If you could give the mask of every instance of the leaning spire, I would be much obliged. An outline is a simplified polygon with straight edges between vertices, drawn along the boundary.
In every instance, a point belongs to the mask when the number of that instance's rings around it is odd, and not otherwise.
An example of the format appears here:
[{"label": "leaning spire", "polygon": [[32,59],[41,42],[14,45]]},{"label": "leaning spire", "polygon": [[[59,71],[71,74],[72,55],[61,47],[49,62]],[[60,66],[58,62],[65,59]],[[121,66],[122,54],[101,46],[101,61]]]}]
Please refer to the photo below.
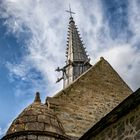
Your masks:
[{"label": "leaning spire", "polygon": [[62,68],[60,70],[59,66],[56,70],[57,71],[62,71],[63,75],[62,77],[57,80],[57,82],[58,82],[63,79],[64,83],[63,81],[64,88],[69,85],[76,79],[84,72],[91,67],[91,64],[89,63],[90,59],[89,59],[86,51],[82,40],[77,27],[76,28],[75,22],[72,16],[72,14],[76,14],[73,12],[72,12],[70,7],[69,6],[69,10],[66,11],[70,13],[70,15],[68,29],[67,43],[66,56],[66,65]]}]

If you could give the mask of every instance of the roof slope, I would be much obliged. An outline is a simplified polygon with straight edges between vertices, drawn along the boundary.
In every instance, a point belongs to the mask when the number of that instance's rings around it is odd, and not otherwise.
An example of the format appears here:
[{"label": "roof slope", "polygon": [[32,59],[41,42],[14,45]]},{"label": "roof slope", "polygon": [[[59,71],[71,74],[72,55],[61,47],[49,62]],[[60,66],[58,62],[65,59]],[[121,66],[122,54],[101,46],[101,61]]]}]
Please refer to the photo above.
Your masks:
[{"label": "roof slope", "polygon": [[[70,139],[66,137],[65,134],[63,127],[61,123],[57,117],[52,110],[47,107],[47,105],[41,103],[41,101],[39,93],[37,91],[36,96],[34,102],[22,111],[22,113],[13,121],[6,134],[6,136],[1,139],[4,140],[11,140],[15,139],[17,140],[21,139],[21,140],[25,138],[26,139],[31,139],[30,136],[30,135],[34,136],[32,138],[32,140],[36,140],[37,138],[37,136],[41,136],[47,139],[48,138],[53,137],[54,140],[54,138],[67,139],[67,140]],[[24,137],[24,138],[22,137],[23,135]]]},{"label": "roof slope", "polygon": [[52,98],[47,98],[47,102],[49,102],[50,106],[56,113],[58,117],[62,123],[67,134],[72,136],[79,137],[87,130],[96,123],[104,116],[109,112],[121,102],[128,96],[132,93],[132,91],[128,86],[120,77],[117,73],[111,66],[104,58],[101,58],[100,61],[90,68],[88,71],[83,74],[69,86],[65,89],[61,91]]},{"label": "roof slope", "polygon": [[[140,110],[140,87],[139,89],[128,97],[116,107],[109,113],[104,117],[90,129],[78,140],[88,140],[93,137],[94,137],[100,133],[100,132],[106,128],[108,129],[107,127],[116,122],[124,116],[128,115],[131,111],[133,115],[134,114],[137,112],[137,114],[139,114],[138,110]],[[137,119],[138,121],[138,118]]]}]

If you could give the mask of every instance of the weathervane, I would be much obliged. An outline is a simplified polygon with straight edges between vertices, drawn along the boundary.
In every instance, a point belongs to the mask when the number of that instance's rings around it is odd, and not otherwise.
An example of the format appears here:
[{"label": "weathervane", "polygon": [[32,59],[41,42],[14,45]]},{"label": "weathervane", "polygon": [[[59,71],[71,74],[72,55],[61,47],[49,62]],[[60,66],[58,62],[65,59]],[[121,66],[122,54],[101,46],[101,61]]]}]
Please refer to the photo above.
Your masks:
[{"label": "weathervane", "polygon": [[71,11],[71,8],[69,3],[69,10],[66,10],[66,12],[70,13],[70,17],[72,17],[72,14],[76,14],[75,13]]}]

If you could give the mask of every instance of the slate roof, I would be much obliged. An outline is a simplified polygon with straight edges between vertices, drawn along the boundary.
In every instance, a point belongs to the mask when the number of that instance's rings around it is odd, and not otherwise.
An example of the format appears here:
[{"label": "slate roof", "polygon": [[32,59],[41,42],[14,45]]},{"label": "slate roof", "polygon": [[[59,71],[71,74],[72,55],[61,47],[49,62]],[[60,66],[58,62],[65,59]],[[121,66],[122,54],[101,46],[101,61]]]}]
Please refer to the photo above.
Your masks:
[{"label": "slate roof", "polygon": [[82,41],[80,35],[73,19],[73,17],[70,17],[68,32],[67,43],[68,41],[67,45],[68,47],[66,52],[67,60],[72,60],[70,61],[74,62],[78,61],[85,62],[88,60],[88,55],[86,53],[83,42]]}]

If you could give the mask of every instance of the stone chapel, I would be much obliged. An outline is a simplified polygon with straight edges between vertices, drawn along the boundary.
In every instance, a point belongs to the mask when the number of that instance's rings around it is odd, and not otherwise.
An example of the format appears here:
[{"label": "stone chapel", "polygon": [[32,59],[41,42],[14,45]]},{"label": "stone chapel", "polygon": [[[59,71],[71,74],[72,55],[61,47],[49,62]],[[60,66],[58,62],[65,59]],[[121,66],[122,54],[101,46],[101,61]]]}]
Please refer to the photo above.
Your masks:
[{"label": "stone chapel", "polygon": [[133,93],[133,92],[125,82],[106,60],[102,56],[96,64],[92,66],[90,63],[90,59],[87,54],[78,30],[74,20],[72,16],[70,16],[69,22],[67,42],[66,57],[66,65],[62,68],[57,67],[56,71],[62,71],[62,77],[58,78],[57,82],[63,79],[63,89],[52,97],[47,97],[45,104],[41,103],[39,92],[37,92],[33,103],[23,110],[19,115],[12,123],[2,140],[140,140],[140,89]]}]

